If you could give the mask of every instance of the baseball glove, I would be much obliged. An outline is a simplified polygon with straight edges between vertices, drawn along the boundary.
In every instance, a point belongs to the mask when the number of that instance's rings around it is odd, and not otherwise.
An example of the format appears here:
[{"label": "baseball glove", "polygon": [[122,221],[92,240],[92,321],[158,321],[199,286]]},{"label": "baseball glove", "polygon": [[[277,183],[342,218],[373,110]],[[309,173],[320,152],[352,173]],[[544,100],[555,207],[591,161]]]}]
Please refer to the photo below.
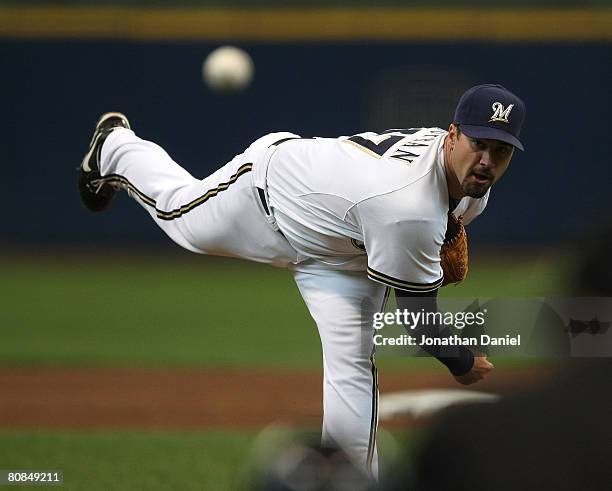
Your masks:
[{"label": "baseball glove", "polygon": [[458,283],[464,280],[468,272],[468,256],[467,237],[464,226],[462,222],[463,216],[456,217],[451,211],[448,215],[446,235],[440,252],[441,264],[444,276],[442,286],[452,283]]}]

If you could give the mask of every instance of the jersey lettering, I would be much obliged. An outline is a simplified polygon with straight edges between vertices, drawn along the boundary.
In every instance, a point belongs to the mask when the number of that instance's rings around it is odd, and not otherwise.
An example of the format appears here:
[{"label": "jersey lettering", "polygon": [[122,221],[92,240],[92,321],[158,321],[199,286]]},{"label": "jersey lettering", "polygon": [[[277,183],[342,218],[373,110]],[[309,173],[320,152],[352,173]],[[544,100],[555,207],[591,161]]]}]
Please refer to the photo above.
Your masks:
[{"label": "jersey lettering", "polygon": [[382,135],[376,135],[383,138],[378,142],[362,137],[364,136],[356,135],[348,138],[348,140],[363,150],[378,158],[383,157],[386,152],[394,145],[403,139],[403,136],[391,135],[392,136]]},{"label": "jersey lettering", "polygon": [[398,147],[395,150],[389,157],[400,160],[408,164],[412,164],[415,159],[421,156],[425,148],[429,147],[435,138],[444,133],[444,131],[440,129],[428,129],[428,131],[415,137],[406,138],[406,140]]},{"label": "jersey lettering", "polygon": [[[349,137],[346,141],[350,142],[358,148],[377,158],[385,157],[391,149],[396,147],[390,157],[404,162],[410,164],[422,154],[423,150],[429,146],[435,138],[445,132],[438,128],[408,128],[406,129],[397,129],[387,130],[381,134],[373,133],[366,133]],[[397,148],[396,144],[402,141],[402,144]]]},{"label": "jersey lettering", "polygon": [[[401,147],[396,150],[396,152],[390,157],[402,160],[408,163],[412,163],[415,158],[419,157],[419,154],[416,154],[403,149],[402,147]],[[408,145],[403,145],[406,146]],[[427,145],[422,145],[425,146]]]}]

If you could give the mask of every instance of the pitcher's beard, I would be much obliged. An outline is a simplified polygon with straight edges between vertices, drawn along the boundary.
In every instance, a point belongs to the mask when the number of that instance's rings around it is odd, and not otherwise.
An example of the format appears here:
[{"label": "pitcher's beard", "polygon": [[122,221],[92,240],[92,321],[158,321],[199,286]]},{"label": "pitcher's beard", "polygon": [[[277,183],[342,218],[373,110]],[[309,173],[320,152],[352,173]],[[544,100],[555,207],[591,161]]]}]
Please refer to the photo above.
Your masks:
[{"label": "pitcher's beard", "polygon": [[482,184],[466,182],[467,179],[462,183],[461,188],[465,195],[474,198],[481,198],[486,195],[487,191],[489,190],[490,186],[489,184]]}]

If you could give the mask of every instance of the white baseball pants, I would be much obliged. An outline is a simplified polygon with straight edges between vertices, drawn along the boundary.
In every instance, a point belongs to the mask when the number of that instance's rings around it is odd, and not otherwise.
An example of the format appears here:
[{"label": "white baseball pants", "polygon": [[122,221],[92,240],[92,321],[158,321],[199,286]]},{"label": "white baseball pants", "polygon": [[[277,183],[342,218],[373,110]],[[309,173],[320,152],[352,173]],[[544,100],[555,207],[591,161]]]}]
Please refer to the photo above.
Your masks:
[{"label": "white baseball pants", "polygon": [[205,179],[196,179],[180,166],[158,145],[138,138],[133,131],[126,129],[116,129],[109,134],[102,148],[100,163],[100,171],[103,181],[122,187],[147,210],[153,219],[167,235],[179,245],[193,252],[214,255],[238,257],[283,267],[297,260],[297,253],[267,219],[253,183],[259,175],[254,171],[255,161],[263,157],[271,144],[286,134],[270,134],[254,142],[244,153],[239,155]]},{"label": "white baseball pants", "polygon": [[267,163],[274,150],[269,145],[292,134],[280,133],[268,135],[256,141],[245,151],[205,179],[196,179],[181,167],[158,145],[138,138],[130,129],[116,129],[108,136],[101,151],[100,171],[104,181],[122,187],[147,210],[153,219],[170,238],[184,248],[197,253],[244,258],[291,269],[301,293],[318,328],[323,350],[324,372],[323,397],[324,412],[322,440],[324,444],[340,446],[363,468],[377,478],[376,430],[378,421],[378,396],[377,373],[374,362],[372,314],[383,309],[387,288],[368,279],[365,272],[343,271],[313,260],[300,258],[278,229],[273,217],[266,211],[256,188],[265,188],[265,175]]},{"label": "white baseball pants", "polygon": [[374,477],[378,477],[378,461],[376,445],[376,433],[378,422],[378,376],[374,361],[372,315],[383,309],[388,291],[386,287],[369,279],[365,272],[336,270],[316,261],[306,261],[292,267],[297,285],[318,328],[323,351],[324,378],[323,393],[324,418],[322,440],[324,444],[341,447],[363,468]]}]

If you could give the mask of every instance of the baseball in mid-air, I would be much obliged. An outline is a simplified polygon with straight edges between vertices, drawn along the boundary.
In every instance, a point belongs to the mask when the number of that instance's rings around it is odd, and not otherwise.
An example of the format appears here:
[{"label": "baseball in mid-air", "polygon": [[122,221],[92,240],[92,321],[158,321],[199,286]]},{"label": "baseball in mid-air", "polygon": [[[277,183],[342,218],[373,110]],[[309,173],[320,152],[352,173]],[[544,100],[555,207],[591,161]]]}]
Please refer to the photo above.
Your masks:
[{"label": "baseball in mid-air", "polygon": [[223,46],[216,49],[209,54],[204,61],[202,68],[202,73],[205,84],[213,90],[220,92],[234,92],[242,90],[248,87],[253,78],[254,72],[254,64],[252,59],[247,52],[237,47],[231,46]]}]

